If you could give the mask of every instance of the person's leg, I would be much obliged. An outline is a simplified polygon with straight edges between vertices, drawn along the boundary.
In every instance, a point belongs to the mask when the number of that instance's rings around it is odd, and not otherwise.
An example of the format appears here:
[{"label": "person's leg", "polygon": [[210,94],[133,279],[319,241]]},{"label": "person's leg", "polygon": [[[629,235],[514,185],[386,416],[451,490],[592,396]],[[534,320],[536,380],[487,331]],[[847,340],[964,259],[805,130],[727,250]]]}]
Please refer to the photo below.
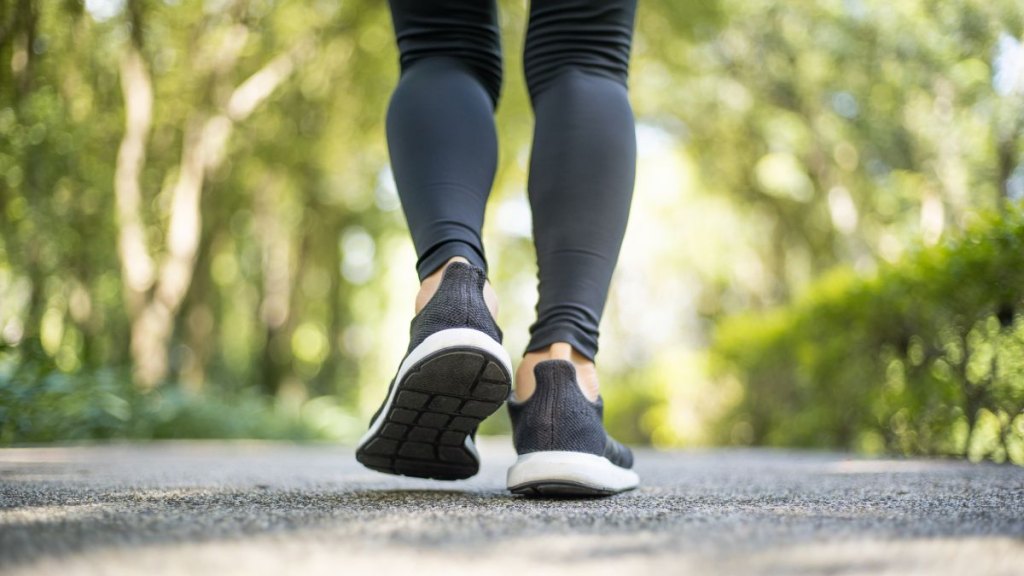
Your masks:
[{"label": "person's leg", "polygon": [[597,379],[593,361],[598,349],[598,327],[625,230],[633,192],[636,158],[634,119],[627,93],[628,66],[637,0],[532,0],[524,54],[524,68],[535,116],[535,129],[528,186],[539,271],[539,297],[536,322],[530,326],[530,339],[515,377],[516,395],[520,400],[528,398],[535,388],[533,366],[551,357],[574,361],[579,383],[587,398],[597,398]]},{"label": "person's leg", "polygon": [[418,256],[417,271],[422,286],[409,327],[409,344],[382,403],[356,447],[355,458],[366,467],[386,473],[450,480],[466,478],[478,473],[480,461],[473,441],[480,422],[503,406],[511,391],[512,362],[502,344],[503,335],[497,324],[494,294],[487,283],[486,264],[480,232],[497,161],[496,133],[493,116],[501,85],[501,62],[495,0],[390,0],[390,5],[401,58],[401,75],[387,111],[387,137],[397,188]]},{"label": "person's leg", "polygon": [[[487,264],[481,236],[485,207],[495,175],[497,159],[497,140],[493,114],[498,101],[502,79],[502,66],[495,0],[389,0],[400,57],[401,73],[387,112],[386,129],[391,162],[400,200],[417,254],[417,273],[422,285],[415,309],[419,311],[436,289],[445,264],[461,258],[487,271]],[[486,291],[491,312],[495,313],[496,298],[488,283]]]}]

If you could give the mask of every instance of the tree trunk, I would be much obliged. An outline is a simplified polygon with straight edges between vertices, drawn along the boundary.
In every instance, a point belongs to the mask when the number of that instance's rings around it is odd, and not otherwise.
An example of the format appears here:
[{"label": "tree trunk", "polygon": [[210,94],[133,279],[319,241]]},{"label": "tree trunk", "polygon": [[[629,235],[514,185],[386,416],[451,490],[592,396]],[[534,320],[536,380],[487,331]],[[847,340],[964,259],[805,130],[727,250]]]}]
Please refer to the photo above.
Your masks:
[{"label": "tree trunk", "polygon": [[[187,123],[177,178],[172,193],[169,223],[165,243],[165,257],[156,265],[145,243],[142,224],[140,175],[145,162],[145,141],[148,135],[152,109],[152,85],[137,46],[132,44],[123,60],[121,79],[126,109],[126,129],[119,152],[115,180],[119,219],[119,254],[122,264],[122,281],[131,317],[131,353],[136,383],[144,389],[153,388],[168,374],[168,350],[176,317],[191,283],[201,235],[200,199],[206,175],[221,165],[235,123],[244,120],[292,74],[296,60],[309,51],[308,42],[302,41],[288,52],[275,58],[233,90],[222,112],[210,115],[196,112]],[[218,63],[219,74],[229,70],[241,51],[233,50]]]}]

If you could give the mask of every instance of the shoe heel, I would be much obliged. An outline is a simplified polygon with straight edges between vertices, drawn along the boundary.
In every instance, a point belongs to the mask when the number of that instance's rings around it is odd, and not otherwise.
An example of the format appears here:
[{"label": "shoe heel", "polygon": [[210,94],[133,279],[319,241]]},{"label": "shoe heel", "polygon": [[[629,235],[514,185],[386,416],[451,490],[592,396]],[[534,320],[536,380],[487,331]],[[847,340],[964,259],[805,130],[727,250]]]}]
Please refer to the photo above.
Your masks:
[{"label": "shoe heel", "polygon": [[514,427],[514,444],[518,453],[546,451],[566,451],[602,454],[605,446],[605,438],[602,420],[603,402],[592,403],[582,394],[576,381],[575,366],[568,360],[546,360],[538,363],[534,368],[536,388],[532,396],[523,403],[511,401],[509,407]]}]

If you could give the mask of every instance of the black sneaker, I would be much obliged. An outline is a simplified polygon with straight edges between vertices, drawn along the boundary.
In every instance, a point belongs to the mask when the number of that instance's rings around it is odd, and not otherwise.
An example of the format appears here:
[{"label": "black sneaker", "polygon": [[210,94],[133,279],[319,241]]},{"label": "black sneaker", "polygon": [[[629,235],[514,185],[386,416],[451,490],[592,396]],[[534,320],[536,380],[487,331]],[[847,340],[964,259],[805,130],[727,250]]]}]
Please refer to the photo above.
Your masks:
[{"label": "black sneaker", "polygon": [[480,267],[455,261],[446,268],[436,293],[410,323],[410,341],[406,355],[392,380],[384,403],[371,420],[370,428],[358,443],[356,459],[369,468],[386,473],[447,480],[468,478],[479,471],[479,458],[473,441],[479,423],[499,408],[510,392],[511,360],[501,344],[502,334],[485,304],[483,293],[486,274]]},{"label": "black sneaker", "polygon": [[542,361],[535,365],[536,389],[531,397],[520,403],[510,396],[508,407],[514,431],[513,441],[518,455],[517,462],[508,471],[507,486],[513,493],[536,496],[606,496],[635,488],[639,482],[638,475],[632,470],[633,456],[631,450],[609,436],[603,426],[603,402],[600,396],[595,403],[586,398],[578,387],[574,365],[568,360],[554,359]]}]

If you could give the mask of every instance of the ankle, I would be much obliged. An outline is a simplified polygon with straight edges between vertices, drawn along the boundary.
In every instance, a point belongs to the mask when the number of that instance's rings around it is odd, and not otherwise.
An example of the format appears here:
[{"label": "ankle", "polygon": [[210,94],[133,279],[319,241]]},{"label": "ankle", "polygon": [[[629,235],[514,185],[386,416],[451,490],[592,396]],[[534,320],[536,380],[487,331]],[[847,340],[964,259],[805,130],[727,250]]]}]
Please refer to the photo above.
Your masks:
[{"label": "ankle", "polygon": [[540,361],[555,359],[569,360],[576,369],[576,379],[582,393],[591,401],[596,401],[599,395],[599,385],[595,363],[583,355],[566,342],[556,342],[547,347],[524,354],[517,369],[515,380],[515,396],[518,401],[524,401],[532,395],[536,388],[535,376],[533,369]]},{"label": "ankle", "polygon": [[[436,292],[441,282],[443,274],[447,267],[454,262],[459,262],[471,264],[465,257],[459,256],[454,256],[432,272],[422,281],[415,300],[414,313],[419,313],[427,304]],[[498,312],[498,300],[497,295],[491,286],[489,281],[485,281],[483,293],[485,302],[492,316],[496,321]]]}]

